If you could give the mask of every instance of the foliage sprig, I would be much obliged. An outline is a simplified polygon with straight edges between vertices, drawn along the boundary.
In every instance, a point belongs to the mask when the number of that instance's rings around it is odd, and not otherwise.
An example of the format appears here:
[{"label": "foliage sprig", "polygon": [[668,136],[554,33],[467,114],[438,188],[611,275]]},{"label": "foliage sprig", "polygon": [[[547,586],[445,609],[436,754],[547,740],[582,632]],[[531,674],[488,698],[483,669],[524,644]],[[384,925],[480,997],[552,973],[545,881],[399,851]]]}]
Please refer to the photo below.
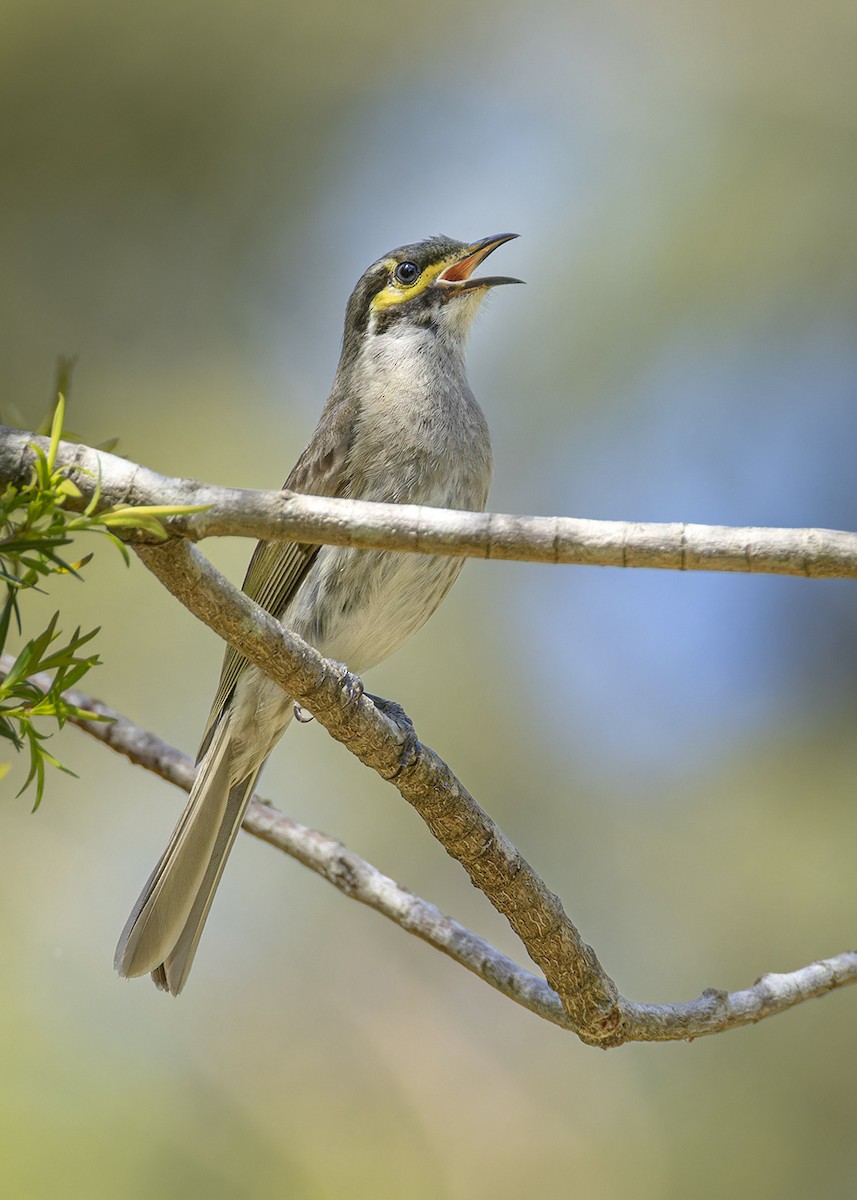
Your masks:
[{"label": "foliage sprig", "polygon": [[[92,498],[82,511],[73,511],[68,505],[83,498],[71,475],[78,468],[55,465],[66,411],[63,393],[58,394],[47,453],[33,442],[34,466],[25,485],[8,485],[0,495],[0,587],[3,597],[0,607],[0,653],[4,648],[12,626],[22,633],[20,595],[30,589],[44,591],[43,585],[51,576],[69,574],[79,578],[81,569],[90,561],[92,554],[72,562],[64,551],[79,533],[95,533],[107,536],[129,562],[127,549],[111,530],[129,527],[141,528],[158,537],[168,537],[160,519],[199,508],[115,506],[99,512],[100,488],[97,480]],[[61,727],[71,716],[92,720],[104,719],[67,703],[62,695],[100,661],[97,654],[79,654],[98,632],[97,628],[82,635],[80,627],[66,640],[57,626],[59,614],[55,612],[46,629],[25,644],[5,678],[0,679],[0,735],[18,751],[29,751],[30,769],[21,792],[34,784],[36,795],[34,809],[42,802],[47,764],[73,775],[44,745],[49,735],[40,726],[47,717]],[[28,681],[29,674],[54,671],[51,687],[45,694]],[[11,764],[0,762],[0,779],[7,773]]]}]

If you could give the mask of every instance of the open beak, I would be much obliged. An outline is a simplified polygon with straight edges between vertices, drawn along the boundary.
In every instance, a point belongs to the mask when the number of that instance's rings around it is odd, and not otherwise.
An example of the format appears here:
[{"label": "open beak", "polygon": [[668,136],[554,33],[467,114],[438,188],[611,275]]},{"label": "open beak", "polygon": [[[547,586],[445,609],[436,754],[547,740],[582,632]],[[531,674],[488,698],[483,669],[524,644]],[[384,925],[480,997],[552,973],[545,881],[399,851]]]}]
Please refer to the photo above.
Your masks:
[{"label": "open beak", "polygon": [[436,284],[449,291],[450,295],[475,288],[486,288],[504,284],[522,283],[523,281],[512,277],[492,276],[473,278],[472,273],[496,248],[520,235],[508,233],[486,238],[467,247],[461,257],[444,269],[437,278]]}]

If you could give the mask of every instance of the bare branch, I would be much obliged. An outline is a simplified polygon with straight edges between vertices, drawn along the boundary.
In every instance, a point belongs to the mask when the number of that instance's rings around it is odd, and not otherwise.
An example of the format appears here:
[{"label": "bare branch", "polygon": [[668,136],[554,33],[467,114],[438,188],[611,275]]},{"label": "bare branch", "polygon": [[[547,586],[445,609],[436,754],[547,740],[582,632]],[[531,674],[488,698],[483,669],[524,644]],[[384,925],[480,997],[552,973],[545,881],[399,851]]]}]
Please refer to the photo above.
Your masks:
[{"label": "bare branch", "polygon": [[[443,555],[523,561],[607,566],[775,574],[814,578],[857,578],[857,533],[818,529],[782,529],[626,522],[478,513],[297,495],[293,493],[235,490],[167,477],[113,455],[69,443],[61,443],[58,464],[79,467],[73,477],[87,503],[100,476],[102,488],[101,505],[209,505],[207,512],[174,518],[169,522],[172,533],[192,541],[211,536],[273,537],[290,540]],[[0,426],[0,482],[26,479],[32,459],[31,443],[46,444],[46,440]],[[128,533],[129,540],[149,541],[151,534]]]},{"label": "bare branch", "polygon": [[641,1041],[690,1040],[744,1026],[781,1013],[807,1000],[820,998],[835,989],[857,983],[857,951],[851,950],[826,959],[816,961],[792,972],[765,974],[747,989],[730,993],[716,989],[706,989],[699,998],[685,1003],[669,1005],[628,1004],[629,1013],[625,1027],[627,1040]]},{"label": "bare branch", "polygon": [[[445,954],[524,1007],[563,1028],[574,1031],[574,1025],[549,986],[431,904],[396,883],[333,838],[291,820],[267,802],[255,797],[243,824],[247,831],[300,861],[350,897],[370,907]],[[645,1005],[623,1000],[623,1036],[604,1044],[616,1045],[629,1040],[648,1041],[691,1040],[753,1023],[857,981],[857,952],[851,951],[811,964],[790,973],[765,975],[748,989],[730,994],[710,988],[694,1001],[676,1005]],[[124,756],[188,792],[196,769],[189,757],[82,692],[66,692],[69,703],[111,719],[108,723],[71,719],[80,728]],[[6,673],[14,660],[0,655],[0,676]],[[48,676],[35,676],[32,681],[44,691],[50,683]]]},{"label": "bare branch", "polygon": [[[216,534],[277,537],[376,548],[537,561],[764,572],[820,577],[857,577],[857,535],[833,531],[740,529],[679,525],[652,525],[461,513],[444,510],[332,500],[283,493],[234,491],[162,476],[114,456],[63,443],[57,462],[77,468],[73,475],[86,504],[100,479],[102,505],[209,505],[208,512],[172,519],[172,531],[186,540],[146,546],[146,534],[132,534],[140,558],[185,606],[269,675],[366,764],[393,783],[475,884],[507,919],[545,975],[550,988],[431,907],[399,888],[393,904],[384,876],[370,874],[331,839],[316,842],[315,856],[308,853],[306,837],[293,853],[338,884],[346,877],[357,899],[383,893],[389,902],[379,909],[433,943],[524,1005],[576,1033],[586,1042],[607,1048],[627,1041],[691,1038],[752,1022],[857,979],[857,954],[850,952],[786,975],[766,976],[747,991],[731,994],[707,990],[698,1000],[675,1006],[636,1005],[622,997],[558,901],[440,758],[363,697],[354,702],[334,667],[231,585],[187,542]],[[0,427],[0,481],[21,481],[29,474],[34,437]],[[136,729],[139,755],[148,755],[166,777],[188,770],[178,752]],[[259,819],[270,840],[287,849],[287,829],[302,829],[267,808]]]},{"label": "bare branch", "polygon": [[562,1002],[575,1030],[582,1041],[607,1048],[631,1040],[669,1040],[689,1038],[745,1024],[829,989],[831,978],[835,986],[857,981],[857,956],[820,969],[821,977],[799,980],[773,986],[764,981],[736,1000],[709,992],[690,1004],[674,1006],[638,1006],[624,999],[564,911],[560,902],[435,753],[413,740],[363,696],[354,704],[338,673],[324,659],[228,583],[195,548],[176,541],[160,547],[139,547],[138,554],[163,583],[198,617],[233,644],[315,715],[331,734],[399,790],[451,856],[461,863],[473,882],[508,921]]},{"label": "bare branch", "polygon": [[194,547],[179,541],[136,548],[141,560],[193,614],[232,644],[318,719],[338,741],[398,789],[449,853],[464,867],[474,884],[507,919],[562,1002],[581,1038],[597,1044],[613,1036],[622,1021],[616,988],[565,913],[562,905],[440,758],[379,710],[365,694],[355,701],[335,667],[226,580]]}]

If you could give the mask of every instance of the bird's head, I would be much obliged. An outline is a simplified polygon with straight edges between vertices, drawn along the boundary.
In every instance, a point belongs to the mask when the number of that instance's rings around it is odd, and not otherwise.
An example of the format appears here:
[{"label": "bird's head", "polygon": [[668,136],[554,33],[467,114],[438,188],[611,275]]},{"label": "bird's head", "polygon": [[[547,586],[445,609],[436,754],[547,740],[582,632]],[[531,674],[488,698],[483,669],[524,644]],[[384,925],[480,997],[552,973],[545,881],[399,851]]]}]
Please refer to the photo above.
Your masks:
[{"label": "bird's head", "polygon": [[491,287],[522,281],[506,276],[474,277],[473,272],[499,246],[518,235],[504,234],[486,238],[470,244],[439,236],[393,250],[374,263],[358,281],[347,305],[343,348],[345,359],[355,356],[371,337],[421,326],[462,345],[483,298]]}]

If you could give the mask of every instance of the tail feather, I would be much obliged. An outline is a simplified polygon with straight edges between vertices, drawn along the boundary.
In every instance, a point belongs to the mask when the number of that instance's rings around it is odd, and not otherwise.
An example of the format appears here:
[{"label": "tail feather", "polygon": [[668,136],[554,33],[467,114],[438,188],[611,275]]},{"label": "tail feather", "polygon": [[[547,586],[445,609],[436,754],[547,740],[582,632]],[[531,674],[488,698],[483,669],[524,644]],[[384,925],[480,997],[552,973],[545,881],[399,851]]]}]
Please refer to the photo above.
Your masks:
[{"label": "tail feather", "polygon": [[186,806],[165,851],[143,889],[119,939],[113,964],[120,975],[131,978],[152,972],[157,984],[176,994],[183,985],[219,879],[251,795],[260,767],[238,782],[232,780],[229,722],[224,719],[216,730],[202,762]]},{"label": "tail feather", "polygon": [[152,971],[152,978],[158,987],[176,996],[183,988],[190,971],[211,905],[228,857],[242,823],[259,773],[258,769],[230,789],[225,809],[207,867],[184,925],[170,952],[164,957],[163,962]]}]

